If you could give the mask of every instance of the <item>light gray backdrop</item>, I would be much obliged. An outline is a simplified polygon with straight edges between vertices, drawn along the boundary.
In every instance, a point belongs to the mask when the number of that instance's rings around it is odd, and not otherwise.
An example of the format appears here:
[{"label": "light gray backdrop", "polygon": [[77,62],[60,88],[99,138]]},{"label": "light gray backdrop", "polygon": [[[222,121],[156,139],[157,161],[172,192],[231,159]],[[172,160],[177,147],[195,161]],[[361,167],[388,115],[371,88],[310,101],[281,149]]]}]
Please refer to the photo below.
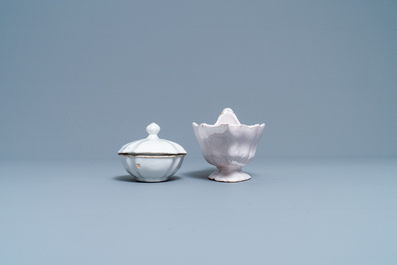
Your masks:
[{"label": "light gray backdrop", "polygon": [[0,1],[0,158],[27,159],[113,158],[124,143],[146,137],[145,126],[154,121],[162,127],[160,137],[181,143],[192,157],[201,155],[191,128],[192,121],[214,123],[224,107],[232,107],[243,124],[267,123],[265,131],[256,156],[269,157],[386,156],[397,155],[397,15],[397,1],[275,1]]}]

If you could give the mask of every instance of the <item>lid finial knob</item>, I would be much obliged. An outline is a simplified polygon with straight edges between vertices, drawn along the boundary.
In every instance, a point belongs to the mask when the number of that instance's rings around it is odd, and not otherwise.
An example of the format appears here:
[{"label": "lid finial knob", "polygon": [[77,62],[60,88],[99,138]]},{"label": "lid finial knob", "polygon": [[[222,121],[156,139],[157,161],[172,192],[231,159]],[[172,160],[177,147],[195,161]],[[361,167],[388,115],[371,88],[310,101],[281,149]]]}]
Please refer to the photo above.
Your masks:
[{"label": "lid finial knob", "polygon": [[160,126],[159,126],[155,123],[154,122],[152,123],[146,127],[146,130],[148,134],[149,134],[148,139],[158,139],[157,133],[158,134],[160,130]]}]

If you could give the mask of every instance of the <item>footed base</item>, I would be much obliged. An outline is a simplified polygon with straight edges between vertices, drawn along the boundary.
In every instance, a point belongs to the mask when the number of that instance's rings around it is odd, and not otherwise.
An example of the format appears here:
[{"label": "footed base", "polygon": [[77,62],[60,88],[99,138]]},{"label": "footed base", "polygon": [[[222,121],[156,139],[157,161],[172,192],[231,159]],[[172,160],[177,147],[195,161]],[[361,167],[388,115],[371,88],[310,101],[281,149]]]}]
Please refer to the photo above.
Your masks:
[{"label": "footed base", "polygon": [[251,179],[251,176],[241,171],[241,169],[234,169],[234,170],[223,168],[219,168],[209,176],[209,179],[221,182],[239,182]]},{"label": "footed base", "polygon": [[168,177],[153,178],[143,177],[145,178],[139,177],[134,176],[134,179],[139,182],[146,182],[151,183],[160,182],[164,182],[168,180],[170,178]]}]

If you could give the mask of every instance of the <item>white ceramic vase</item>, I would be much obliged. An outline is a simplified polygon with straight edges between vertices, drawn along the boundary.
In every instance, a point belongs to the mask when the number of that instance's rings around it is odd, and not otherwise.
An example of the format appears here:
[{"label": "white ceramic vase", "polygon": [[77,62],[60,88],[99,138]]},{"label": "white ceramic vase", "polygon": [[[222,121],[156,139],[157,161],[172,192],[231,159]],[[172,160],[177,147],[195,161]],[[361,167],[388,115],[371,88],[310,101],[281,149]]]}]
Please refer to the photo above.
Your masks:
[{"label": "white ceramic vase", "polygon": [[203,156],[207,162],[217,167],[217,170],[210,175],[209,179],[222,182],[238,182],[248,180],[252,177],[242,171],[242,167],[248,163],[254,156],[256,151],[257,145],[262,135],[265,124],[258,124],[250,126],[241,124],[231,108],[225,108],[214,125],[203,123],[199,124],[193,123],[193,127],[195,135],[200,145]]}]

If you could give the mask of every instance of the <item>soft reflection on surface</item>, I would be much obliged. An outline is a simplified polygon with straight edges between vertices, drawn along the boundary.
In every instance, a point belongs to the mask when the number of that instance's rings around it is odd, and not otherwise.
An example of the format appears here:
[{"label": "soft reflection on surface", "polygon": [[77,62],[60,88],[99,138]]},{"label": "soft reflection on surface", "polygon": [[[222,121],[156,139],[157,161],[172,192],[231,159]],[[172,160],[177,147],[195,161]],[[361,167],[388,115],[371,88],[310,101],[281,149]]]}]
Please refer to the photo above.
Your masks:
[{"label": "soft reflection on surface", "polygon": [[[145,182],[137,181],[133,176],[129,175],[120,175],[122,176],[117,176],[113,178],[114,180],[128,182],[145,183],[162,183],[160,182]],[[178,180],[181,178],[177,176],[172,176],[167,180],[161,182],[166,182]]]}]

